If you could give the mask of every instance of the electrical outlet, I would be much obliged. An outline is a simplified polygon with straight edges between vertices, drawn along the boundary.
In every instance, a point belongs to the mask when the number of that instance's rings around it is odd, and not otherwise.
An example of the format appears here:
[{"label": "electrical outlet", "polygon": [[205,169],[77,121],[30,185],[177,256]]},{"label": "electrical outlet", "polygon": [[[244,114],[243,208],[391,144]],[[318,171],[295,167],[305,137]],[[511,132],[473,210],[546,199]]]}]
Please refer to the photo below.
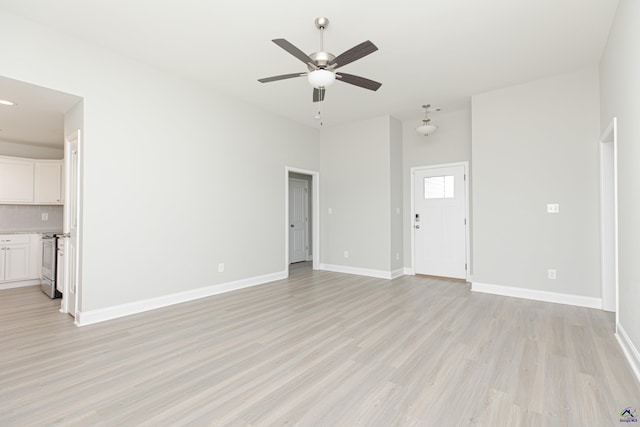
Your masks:
[{"label": "electrical outlet", "polygon": [[548,275],[548,279],[552,280],[556,280],[557,278],[557,273],[555,269],[548,269],[547,271]]},{"label": "electrical outlet", "polygon": [[559,213],[559,204],[547,204],[547,213]]},{"label": "electrical outlet", "polygon": [[220,273],[224,272],[225,265],[223,264],[225,263],[219,263],[218,266],[218,272]]},{"label": "electrical outlet", "polygon": [[397,251],[396,256],[396,260],[400,260],[400,255]]},{"label": "electrical outlet", "polygon": [[43,221],[47,221],[48,219],[48,213],[42,213],[41,216],[41,220]]},{"label": "electrical outlet", "polygon": [[349,252],[350,251],[346,250],[344,252],[344,258],[349,258]]}]

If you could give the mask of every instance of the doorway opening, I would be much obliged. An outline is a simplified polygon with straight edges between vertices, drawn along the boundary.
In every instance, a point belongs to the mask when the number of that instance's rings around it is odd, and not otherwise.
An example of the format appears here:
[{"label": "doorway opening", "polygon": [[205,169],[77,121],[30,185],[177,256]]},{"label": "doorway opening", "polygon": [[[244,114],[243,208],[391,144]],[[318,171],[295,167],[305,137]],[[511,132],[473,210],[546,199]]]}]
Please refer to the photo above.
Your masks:
[{"label": "doorway opening", "polygon": [[601,264],[602,308],[606,311],[615,312],[615,328],[617,333],[618,315],[618,200],[617,177],[617,120],[615,116],[600,137],[600,176],[601,238]]},{"label": "doorway opening", "polygon": [[[0,117],[6,119],[0,144],[0,155],[26,159],[48,161],[63,161],[58,173],[59,185],[53,175],[48,175],[44,183],[50,188],[60,188],[57,203],[51,203],[53,200],[41,200],[48,213],[41,218],[46,224],[27,216],[22,217],[19,226],[32,231],[46,230],[58,235],[64,231],[63,235],[58,238],[58,243],[55,272],[49,272],[55,279],[55,288],[63,293],[60,302],[60,311],[74,315],[81,310],[81,299],[76,296],[81,294],[80,263],[75,264],[76,272],[70,272],[64,268],[65,261],[69,254],[70,245],[65,245],[67,229],[65,223],[69,215],[70,194],[67,189],[69,181],[67,159],[67,145],[72,138],[76,141],[77,146],[80,142],[80,129],[83,129],[83,98],[76,95],[6,77],[0,75],[0,88],[5,96],[18,104],[21,108],[10,111],[5,109]],[[72,298],[66,289],[70,280],[74,280],[76,295]],[[78,191],[81,187],[82,173],[80,167],[75,175]],[[33,256],[30,262],[35,264],[42,263],[41,258]],[[78,202],[77,210],[81,209],[81,202]],[[80,165],[80,155],[75,165]],[[70,249],[75,251],[79,244]],[[12,114],[5,118],[2,114]],[[81,253],[79,248],[78,259]]]},{"label": "doorway opening", "polygon": [[311,262],[314,270],[319,268],[319,234],[319,172],[291,167],[285,167],[285,270],[289,275],[289,265],[304,262]]}]

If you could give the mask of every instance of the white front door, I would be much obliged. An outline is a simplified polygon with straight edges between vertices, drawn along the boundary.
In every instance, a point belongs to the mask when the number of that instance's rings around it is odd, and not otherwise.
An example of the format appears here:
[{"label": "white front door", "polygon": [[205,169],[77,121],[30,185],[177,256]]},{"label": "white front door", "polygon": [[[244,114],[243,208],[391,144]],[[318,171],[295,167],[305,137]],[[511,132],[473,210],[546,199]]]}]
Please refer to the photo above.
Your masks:
[{"label": "white front door", "polygon": [[290,225],[289,232],[289,262],[292,263],[306,261],[308,252],[308,184],[305,180],[289,178],[289,221]]},{"label": "white front door", "polygon": [[80,130],[73,137],[65,142],[65,190],[64,219],[63,230],[65,234],[63,262],[63,303],[64,311],[75,317],[76,313],[79,276],[79,240],[78,236],[79,210],[79,150]]},{"label": "white front door", "polygon": [[414,186],[412,219],[414,238],[414,273],[419,274],[462,279],[466,279],[467,261],[466,238],[467,234],[466,203],[466,168],[463,164],[453,166],[415,169],[413,175]]}]

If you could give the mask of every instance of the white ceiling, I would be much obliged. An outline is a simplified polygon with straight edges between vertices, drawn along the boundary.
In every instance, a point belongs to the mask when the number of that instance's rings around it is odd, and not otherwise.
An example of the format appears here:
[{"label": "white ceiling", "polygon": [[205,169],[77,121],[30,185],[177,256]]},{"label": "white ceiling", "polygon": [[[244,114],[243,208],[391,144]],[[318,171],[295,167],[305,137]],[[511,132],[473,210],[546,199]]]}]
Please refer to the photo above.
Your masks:
[{"label": "white ceiling", "polygon": [[471,95],[572,70],[599,62],[619,0],[399,0],[384,3],[361,0],[327,0],[312,2],[296,0],[248,1],[170,0],[0,0],[1,8],[141,61],[186,77],[306,125],[318,127],[314,117],[317,109],[311,101],[312,90],[304,78],[260,84],[258,78],[305,71],[303,64],[270,41],[275,38],[284,38],[309,54],[319,49],[319,34],[313,20],[319,16],[327,16],[331,22],[325,33],[325,49],[336,55],[365,40],[370,40],[378,46],[378,51],[340,70],[383,82],[377,93],[338,82],[329,88],[322,108],[325,127],[386,114],[405,120],[415,118],[418,125],[422,114],[421,104],[429,102],[448,111],[469,106]]},{"label": "white ceiling", "polygon": [[64,114],[82,98],[76,96],[0,76],[0,99],[8,100],[16,103],[15,106],[0,105],[0,140],[33,145],[59,148],[63,146],[64,124]]}]

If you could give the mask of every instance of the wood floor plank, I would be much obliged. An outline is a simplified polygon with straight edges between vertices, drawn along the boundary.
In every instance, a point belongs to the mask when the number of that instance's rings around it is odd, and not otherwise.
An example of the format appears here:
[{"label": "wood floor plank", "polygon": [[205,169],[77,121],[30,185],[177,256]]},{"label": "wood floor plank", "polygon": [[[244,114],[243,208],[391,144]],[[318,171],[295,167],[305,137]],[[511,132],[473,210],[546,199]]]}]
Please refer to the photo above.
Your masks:
[{"label": "wood floor plank", "polygon": [[174,426],[355,425],[378,426],[469,425],[485,426],[508,425],[554,426],[559,425],[613,425],[621,408],[640,405],[640,389],[613,335],[611,315],[602,311],[470,292],[467,283],[427,277],[405,276],[393,281],[314,270],[307,263],[292,265],[289,279],[80,328],[75,327],[70,317],[59,312],[59,300],[48,300],[36,286],[0,291],[0,426],[58,425],[65,426]]}]

